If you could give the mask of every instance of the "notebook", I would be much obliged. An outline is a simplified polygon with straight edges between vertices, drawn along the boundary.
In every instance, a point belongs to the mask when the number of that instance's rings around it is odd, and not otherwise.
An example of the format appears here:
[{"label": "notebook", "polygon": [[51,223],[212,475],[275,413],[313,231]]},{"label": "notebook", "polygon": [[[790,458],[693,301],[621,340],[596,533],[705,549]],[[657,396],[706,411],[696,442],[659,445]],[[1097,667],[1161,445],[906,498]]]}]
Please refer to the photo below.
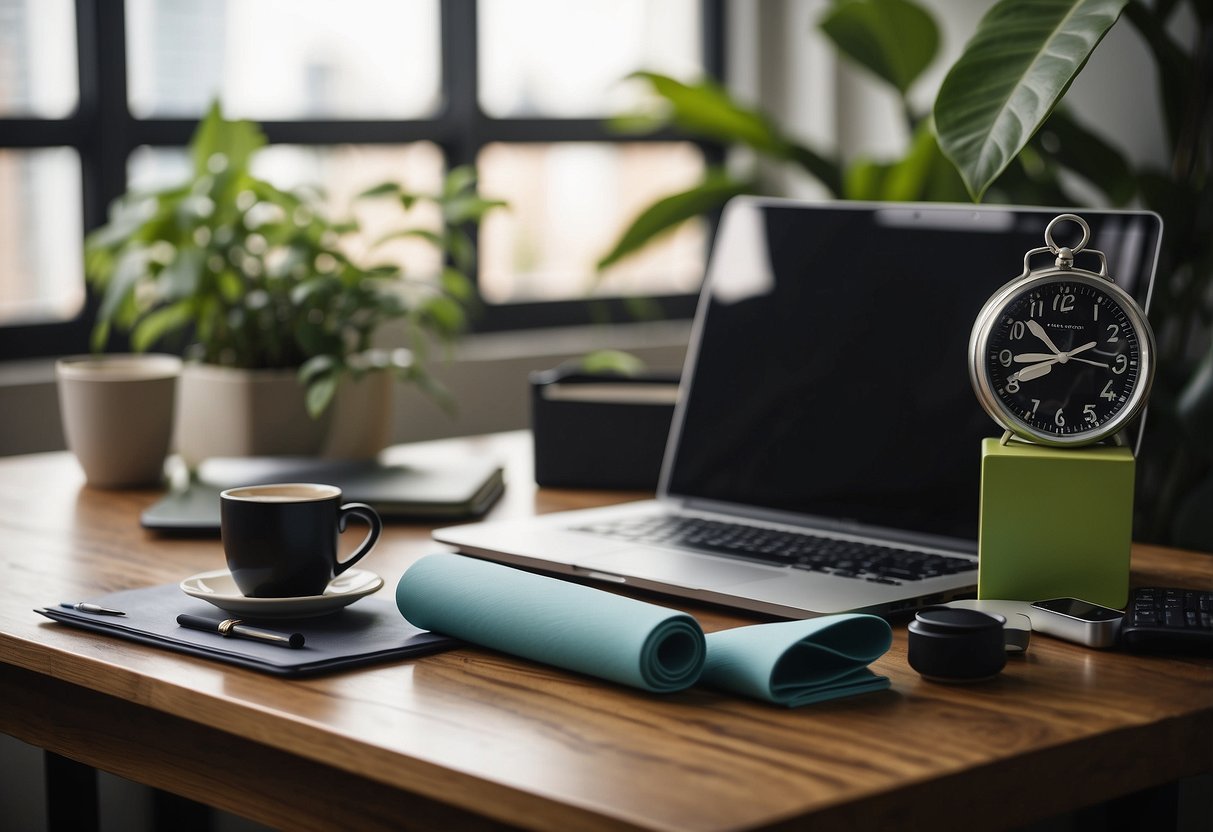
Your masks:
[{"label": "notebook", "polygon": [[[885,614],[970,595],[975,591],[981,438],[1002,433],[978,405],[967,372],[967,343],[977,312],[992,292],[1021,273],[1026,250],[1042,246],[1044,226],[1063,209],[804,202],[742,197],[727,204],[709,260],[655,500],[515,521],[490,522],[440,529],[433,536],[464,553],[547,572],[636,587],[790,618],[854,611]],[[1090,246],[1107,254],[1110,274],[1146,307],[1161,237],[1161,220],[1149,212],[1080,211],[1093,230]]]},{"label": "notebook", "polygon": [[141,513],[141,526],[163,534],[218,534],[220,527],[220,491],[232,487],[280,482],[319,482],[341,487],[344,501],[369,503],[386,519],[436,520],[448,522],[482,516],[502,494],[504,488],[503,469],[497,460],[474,458],[441,461],[385,459],[369,460],[330,460],[290,457],[213,458],[202,463],[194,474],[174,483],[167,493]]}]

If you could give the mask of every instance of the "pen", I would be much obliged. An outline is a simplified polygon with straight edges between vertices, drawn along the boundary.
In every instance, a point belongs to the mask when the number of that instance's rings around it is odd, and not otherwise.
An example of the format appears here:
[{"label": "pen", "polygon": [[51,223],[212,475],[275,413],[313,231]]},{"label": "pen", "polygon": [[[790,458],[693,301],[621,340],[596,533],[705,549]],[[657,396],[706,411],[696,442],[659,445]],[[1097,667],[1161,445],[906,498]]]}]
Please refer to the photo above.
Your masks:
[{"label": "pen", "polygon": [[60,602],[59,606],[63,608],[70,609],[82,612],[107,615],[122,616],[127,615],[124,611],[113,609],[90,603],[84,602],[73,603],[69,602]]},{"label": "pen", "polygon": [[179,614],[176,620],[180,626],[198,630],[217,633],[225,637],[238,637],[261,641],[285,647],[296,648],[302,647],[306,641],[304,635],[298,632],[287,634],[245,625],[238,619],[228,619],[218,622],[203,617],[186,614]]}]

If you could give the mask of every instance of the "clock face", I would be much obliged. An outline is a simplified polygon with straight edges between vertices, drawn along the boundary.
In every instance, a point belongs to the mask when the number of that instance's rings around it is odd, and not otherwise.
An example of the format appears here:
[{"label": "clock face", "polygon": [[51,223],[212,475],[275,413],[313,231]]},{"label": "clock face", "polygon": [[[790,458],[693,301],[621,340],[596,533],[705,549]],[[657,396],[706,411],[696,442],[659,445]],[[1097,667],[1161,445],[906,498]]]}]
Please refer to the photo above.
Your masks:
[{"label": "clock face", "polygon": [[993,312],[983,358],[990,391],[1004,410],[1001,420],[1017,432],[1060,443],[1091,441],[1116,432],[1137,410],[1149,385],[1149,335],[1141,330],[1148,326],[1125,294],[1100,278],[1068,274],[1028,282]]}]

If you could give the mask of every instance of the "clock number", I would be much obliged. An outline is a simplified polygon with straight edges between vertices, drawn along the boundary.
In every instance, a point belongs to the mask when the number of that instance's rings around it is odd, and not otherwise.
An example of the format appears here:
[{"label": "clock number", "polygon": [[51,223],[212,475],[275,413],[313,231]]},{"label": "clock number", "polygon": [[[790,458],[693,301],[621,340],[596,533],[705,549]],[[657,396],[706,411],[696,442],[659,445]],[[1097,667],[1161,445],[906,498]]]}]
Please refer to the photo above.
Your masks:
[{"label": "clock number", "polygon": [[1084,405],[1083,412],[1084,418],[1086,422],[1093,424],[1097,421],[1097,416],[1095,406],[1091,404]]},{"label": "clock number", "polygon": [[1067,312],[1071,311],[1074,307],[1075,296],[1072,294],[1054,295],[1052,306],[1054,311]]},{"label": "clock number", "polygon": [[1013,394],[1018,392],[1020,388],[1020,381],[1016,378],[1012,378],[1005,384],[1005,390],[1009,393]]},{"label": "clock number", "polygon": [[1112,370],[1115,374],[1122,374],[1126,371],[1128,364],[1127,356],[1123,354],[1120,354],[1116,356]]},{"label": "clock number", "polygon": [[1099,315],[1099,305],[1097,301],[1093,306],[1093,321],[1097,322]]},{"label": "clock number", "polygon": [[1013,354],[1009,349],[1002,349],[999,354],[999,361],[1003,367],[1009,367],[1012,362]]},{"label": "clock number", "polygon": [[1118,332],[1118,327],[1114,324],[1107,325],[1108,334],[1107,343],[1113,343],[1119,341]]},{"label": "clock number", "polygon": [[1063,410],[1059,408],[1054,417],[1054,423],[1059,427],[1064,427],[1066,423],[1063,414]]},{"label": "clock number", "polygon": [[1025,325],[1023,321],[1013,321],[1010,332],[1010,336],[1012,340],[1019,340],[1023,338],[1025,334]]},{"label": "clock number", "polygon": [[1116,399],[1116,395],[1112,390],[1113,381],[1109,380],[1101,392],[1099,397],[1112,401]]},{"label": "clock number", "polygon": [[1031,417],[1035,417],[1038,408],[1040,404],[1040,399],[1031,399],[1033,406],[1031,412]]},{"label": "clock number", "polygon": [[1032,300],[1030,303],[1029,312],[1029,316],[1035,318],[1043,314],[1043,301],[1037,300]]}]

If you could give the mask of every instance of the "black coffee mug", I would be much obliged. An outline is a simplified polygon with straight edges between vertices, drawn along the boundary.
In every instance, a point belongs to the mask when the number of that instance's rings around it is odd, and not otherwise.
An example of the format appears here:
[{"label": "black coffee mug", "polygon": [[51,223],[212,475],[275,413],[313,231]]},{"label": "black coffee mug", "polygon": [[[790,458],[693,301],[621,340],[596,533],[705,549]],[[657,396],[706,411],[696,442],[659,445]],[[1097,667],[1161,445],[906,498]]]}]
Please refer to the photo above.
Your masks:
[{"label": "black coffee mug", "polygon": [[[285,483],[232,488],[221,493],[221,534],[228,567],[238,588],[245,596],[266,598],[322,595],[331,580],[349,568],[372,549],[382,529],[380,517],[371,507],[361,503],[341,504],[342,492],[337,486],[309,483]],[[338,561],[338,539],[352,516],[369,524],[368,535],[348,559]]]}]

